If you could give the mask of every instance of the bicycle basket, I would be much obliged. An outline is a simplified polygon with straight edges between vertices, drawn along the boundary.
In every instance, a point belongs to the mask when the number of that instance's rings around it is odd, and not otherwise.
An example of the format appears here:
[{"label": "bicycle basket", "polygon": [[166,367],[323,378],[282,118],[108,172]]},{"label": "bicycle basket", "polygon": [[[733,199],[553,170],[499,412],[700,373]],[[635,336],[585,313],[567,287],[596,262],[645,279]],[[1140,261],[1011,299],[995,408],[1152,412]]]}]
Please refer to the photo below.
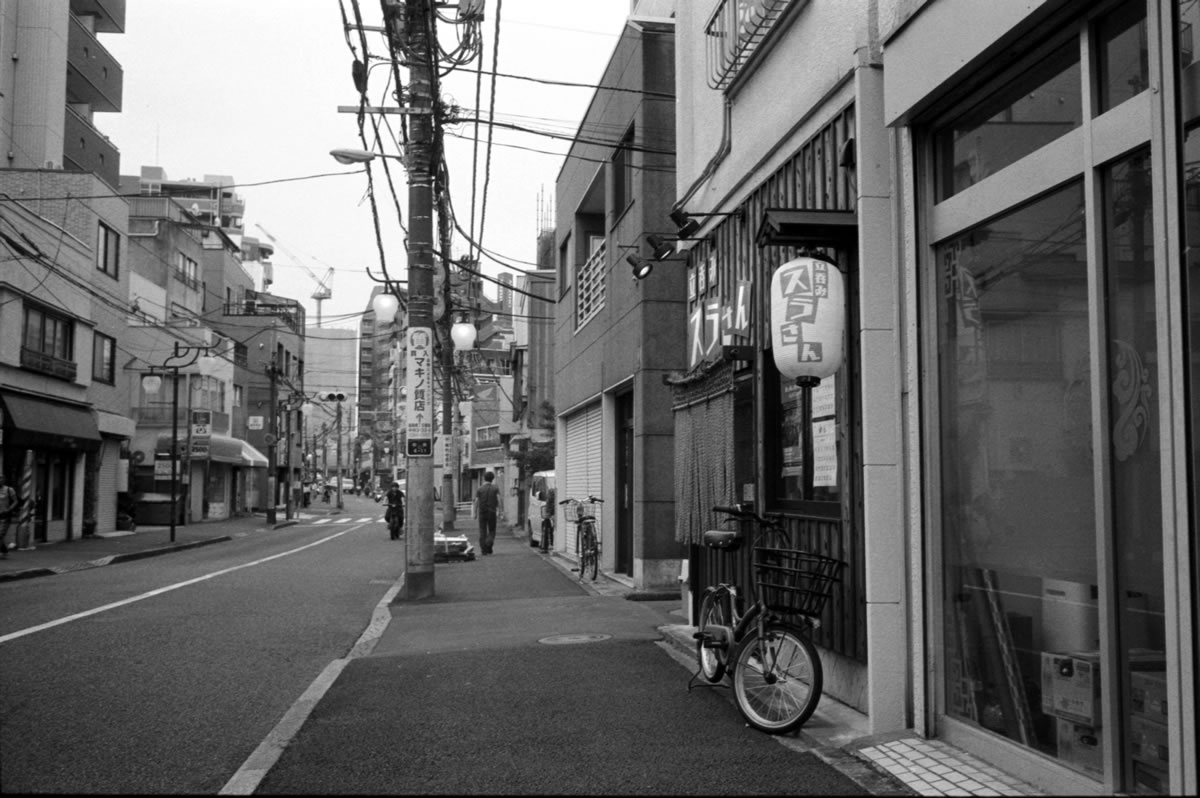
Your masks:
[{"label": "bicycle basket", "polygon": [[578,500],[572,500],[563,507],[565,507],[564,514],[567,521],[577,523],[584,518],[596,518],[596,504],[591,502],[582,502]]},{"label": "bicycle basket", "polygon": [[753,565],[760,598],[770,610],[785,614],[797,614],[815,618],[819,616],[832,592],[832,585],[840,580],[844,562],[827,556],[791,549],[766,546],[755,546]]}]

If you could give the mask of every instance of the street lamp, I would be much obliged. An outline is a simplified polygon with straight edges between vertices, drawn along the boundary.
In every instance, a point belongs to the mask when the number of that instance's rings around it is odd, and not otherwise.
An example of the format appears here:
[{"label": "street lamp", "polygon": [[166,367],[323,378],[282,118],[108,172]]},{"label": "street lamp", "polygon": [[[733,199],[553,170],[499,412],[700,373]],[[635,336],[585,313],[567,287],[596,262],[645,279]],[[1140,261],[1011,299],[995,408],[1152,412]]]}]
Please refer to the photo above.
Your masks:
[{"label": "street lamp", "polygon": [[178,341],[174,342],[173,351],[160,366],[151,366],[148,374],[142,378],[142,388],[149,395],[157,395],[162,386],[162,379],[158,372],[172,372],[172,428],[170,453],[171,457],[170,502],[170,542],[174,543],[176,538],[178,463],[179,457],[178,408],[179,402],[178,387],[180,370],[195,365],[202,376],[209,376],[216,370],[216,359],[211,353],[219,346],[219,342],[211,345],[182,346]]},{"label": "street lamp", "polygon": [[347,148],[332,149],[330,153],[338,163],[349,165],[360,163],[367,163],[377,158],[391,159],[403,161],[405,157],[398,155],[392,155],[359,149]]}]

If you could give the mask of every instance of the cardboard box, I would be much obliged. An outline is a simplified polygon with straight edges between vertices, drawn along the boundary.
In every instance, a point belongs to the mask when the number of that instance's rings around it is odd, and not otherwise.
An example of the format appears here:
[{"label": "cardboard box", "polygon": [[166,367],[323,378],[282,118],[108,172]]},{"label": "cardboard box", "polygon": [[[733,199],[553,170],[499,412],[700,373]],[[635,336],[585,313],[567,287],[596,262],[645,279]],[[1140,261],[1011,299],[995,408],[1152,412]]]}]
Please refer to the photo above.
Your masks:
[{"label": "cardboard box", "polygon": [[1166,724],[1134,714],[1130,716],[1129,730],[1130,734],[1130,751],[1134,760],[1158,768],[1165,769],[1169,763],[1169,746]]},{"label": "cardboard box", "polygon": [[1100,732],[1092,727],[1080,725],[1068,720],[1056,719],[1057,735],[1057,755],[1059,760],[1072,767],[1099,773],[1103,773],[1102,744]]},{"label": "cardboard box", "polygon": [[1042,652],[1042,711],[1061,719],[1068,720],[1083,726],[1096,727],[1099,716],[1100,690],[1099,658],[1097,652],[1052,653]]},{"label": "cardboard box", "polygon": [[1134,713],[1139,714],[1149,719],[1163,723],[1167,721],[1168,708],[1166,690],[1165,673],[1160,671],[1133,671],[1130,676],[1132,709]]}]

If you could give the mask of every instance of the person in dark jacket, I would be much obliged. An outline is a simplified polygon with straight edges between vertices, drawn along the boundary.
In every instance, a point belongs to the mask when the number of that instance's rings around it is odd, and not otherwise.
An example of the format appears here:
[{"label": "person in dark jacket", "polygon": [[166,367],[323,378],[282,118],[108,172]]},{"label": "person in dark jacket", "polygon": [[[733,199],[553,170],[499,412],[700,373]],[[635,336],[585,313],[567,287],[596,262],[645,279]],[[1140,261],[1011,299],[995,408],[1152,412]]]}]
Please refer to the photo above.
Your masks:
[{"label": "person in dark jacket", "polygon": [[478,519],[480,547],[482,554],[487,555],[492,553],[495,537],[499,499],[499,490],[494,483],[495,474],[489,470],[484,476],[484,484],[476,491],[476,515]]},{"label": "person in dark jacket", "polygon": [[391,539],[395,540],[403,535],[404,513],[404,495],[398,481],[394,481],[386,494],[387,509],[385,515]]}]

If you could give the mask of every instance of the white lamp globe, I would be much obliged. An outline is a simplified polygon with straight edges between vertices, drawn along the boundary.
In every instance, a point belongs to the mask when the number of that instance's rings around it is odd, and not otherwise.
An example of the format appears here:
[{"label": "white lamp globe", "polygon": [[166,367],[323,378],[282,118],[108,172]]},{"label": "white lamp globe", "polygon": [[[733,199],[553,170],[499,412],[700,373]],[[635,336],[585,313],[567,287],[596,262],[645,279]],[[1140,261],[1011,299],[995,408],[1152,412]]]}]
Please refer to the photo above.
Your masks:
[{"label": "white lamp globe", "polygon": [[150,374],[142,377],[142,386],[145,393],[152,395],[157,395],[161,389],[162,383],[162,378],[154,374]]},{"label": "white lamp globe", "polygon": [[451,331],[451,337],[457,350],[469,350],[473,348],[475,343],[477,331],[473,323],[461,320],[453,324]]},{"label": "white lamp globe", "polygon": [[386,324],[393,322],[399,307],[399,300],[393,295],[387,292],[376,295],[372,302],[372,307],[378,322]]}]

